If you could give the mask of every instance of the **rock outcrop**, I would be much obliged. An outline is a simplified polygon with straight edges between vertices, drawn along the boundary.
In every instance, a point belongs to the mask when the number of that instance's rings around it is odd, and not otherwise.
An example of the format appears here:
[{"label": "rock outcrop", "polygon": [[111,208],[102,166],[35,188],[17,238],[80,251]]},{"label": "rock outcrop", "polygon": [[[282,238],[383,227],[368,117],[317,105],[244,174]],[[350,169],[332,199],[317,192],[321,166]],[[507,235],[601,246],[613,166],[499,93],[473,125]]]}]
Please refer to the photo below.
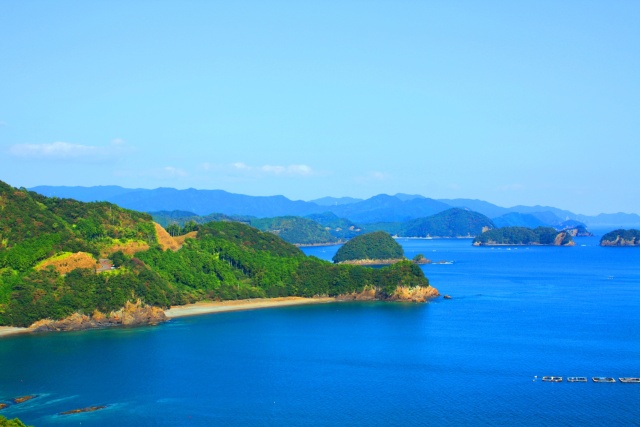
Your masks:
[{"label": "rock outcrop", "polygon": [[103,328],[115,326],[132,326],[154,324],[166,321],[167,318],[162,308],[146,305],[139,300],[134,303],[128,301],[122,309],[106,314],[96,310],[91,316],[78,313],[75,313],[68,317],[60,320],[44,319],[38,321],[32,324],[29,329],[35,332],[50,331],[67,331]]},{"label": "rock outcrop", "polygon": [[340,295],[336,299],[340,301],[372,301],[376,300],[408,302],[425,302],[440,295],[436,288],[429,286],[417,286],[412,288],[400,286],[398,286],[393,294],[389,296],[382,294],[373,288],[366,289],[361,292]]}]

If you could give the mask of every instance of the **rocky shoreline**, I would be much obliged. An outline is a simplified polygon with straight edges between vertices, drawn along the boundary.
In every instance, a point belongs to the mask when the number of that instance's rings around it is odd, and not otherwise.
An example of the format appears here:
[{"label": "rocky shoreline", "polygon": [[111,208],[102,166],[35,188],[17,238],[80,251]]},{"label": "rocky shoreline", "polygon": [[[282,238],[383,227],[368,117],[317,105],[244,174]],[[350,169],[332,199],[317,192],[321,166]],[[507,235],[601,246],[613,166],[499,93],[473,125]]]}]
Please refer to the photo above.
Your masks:
[{"label": "rocky shoreline", "polygon": [[425,287],[419,286],[412,288],[398,286],[395,291],[390,297],[382,294],[374,288],[366,289],[360,292],[356,292],[348,294],[344,294],[336,297],[336,301],[386,301],[409,302],[419,302],[423,303],[440,295],[436,288],[429,286]]},{"label": "rocky shoreline", "polygon": [[44,319],[36,322],[29,327],[27,331],[34,332],[61,331],[69,331],[104,328],[118,326],[133,326],[153,324],[157,324],[169,320],[161,308],[146,305],[139,300],[134,303],[128,302],[122,309],[106,314],[96,311],[90,315],[75,313],[68,317],[60,320]]},{"label": "rocky shoreline", "polygon": [[[396,259],[370,259],[350,260],[342,261],[336,264],[343,264],[364,266],[368,266],[389,265],[408,260],[405,258],[398,258]],[[417,261],[411,260],[412,263],[420,265],[429,264],[433,262],[427,258],[423,258]]]},{"label": "rocky shoreline", "polygon": [[175,306],[166,310],[144,304],[139,300],[133,303],[129,301],[122,309],[106,314],[96,311],[90,315],[75,313],[63,319],[58,320],[46,319],[39,320],[27,328],[7,328],[5,335],[22,333],[69,331],[75,331],[110,328],[111,327],[155,325],[169,320],[173,318],[214,313],[295,305],[347,301],[387,301],[410,302],[424,302],[440,296],[438,290],[430,286],[409,288],[398,286],[393,294],[389,296],[381,293],[372,288],[368,288],[363,291],[340,295],[336,297],[316,297],[312,298],[292,297],[268,298],[245,300],[236,300],[212,302],[203,302],[181,306]]}]

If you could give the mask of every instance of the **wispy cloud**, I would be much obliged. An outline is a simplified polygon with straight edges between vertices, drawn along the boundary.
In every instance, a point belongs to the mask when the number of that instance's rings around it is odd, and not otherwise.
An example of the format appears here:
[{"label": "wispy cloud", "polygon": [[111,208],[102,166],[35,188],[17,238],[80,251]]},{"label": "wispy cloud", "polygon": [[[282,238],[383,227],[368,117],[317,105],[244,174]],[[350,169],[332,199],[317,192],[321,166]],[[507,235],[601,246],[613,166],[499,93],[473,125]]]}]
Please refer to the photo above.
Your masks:
[{"label": "wispy cloud", "polygon": [[252,166],[242,162],[236,162],[229,165],[219,165],[208,163],[202,163],[201,168],[207,171],[215,171],[259,177],[269,176],[300,177],[318,175],[318,172],[314,170],[309,166],[304,164],[278,165],[267,164],[259,166]]},{"label": "wispy cloud", "polygon": [[15,157],[27,159],[70,160],[93,162],[100,162],[112,160],[118,157],[128,151],[124,144],[124,140],[120,139],[115,139],[109,146],[98,146],[78,144],[60,141],[51,143],[35,144],[16,144],[9,147],[8,153]]},{"label": "wispy cloud", "polygon": [[188,173],[182,169],[171,166],[166,166],[160,170],[161,174],[165,177],[184,177],[188,175]]}]

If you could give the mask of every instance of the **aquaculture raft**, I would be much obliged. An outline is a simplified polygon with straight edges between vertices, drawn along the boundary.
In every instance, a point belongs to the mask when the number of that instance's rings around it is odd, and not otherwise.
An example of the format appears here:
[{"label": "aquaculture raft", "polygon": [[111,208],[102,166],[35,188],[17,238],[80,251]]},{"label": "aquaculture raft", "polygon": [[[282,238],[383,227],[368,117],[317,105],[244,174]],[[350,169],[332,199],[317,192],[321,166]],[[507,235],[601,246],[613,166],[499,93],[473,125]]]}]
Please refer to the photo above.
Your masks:
[{"label": "aquaculture raft", "polygon": [[592,377],[593,382],[602,383],[614,383],[617,381],[612,377]]}]

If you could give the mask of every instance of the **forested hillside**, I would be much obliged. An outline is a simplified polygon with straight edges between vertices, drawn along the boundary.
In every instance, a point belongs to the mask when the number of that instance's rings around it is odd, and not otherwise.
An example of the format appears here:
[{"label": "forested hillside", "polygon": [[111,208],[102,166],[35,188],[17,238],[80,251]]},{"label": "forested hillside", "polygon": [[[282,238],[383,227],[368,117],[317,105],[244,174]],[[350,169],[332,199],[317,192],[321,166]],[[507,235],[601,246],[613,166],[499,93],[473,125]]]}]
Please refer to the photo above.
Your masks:
[{"label": "forested hillside", "polygon": [[253,219],[249,222],[252,226],[266,232],[270,232],[290,243],[306,245],[313,244],[318,244],[335,243],[339,240],[317,222],[307,218],[291,216],[282,217]]},{"label": "forested hillside", "polygon": [[457,208],[452,208],[429,217],[413,220],[406,223],[399,235],[405,237],[456,237],[475,236],[480,234],[484,231],[495,227],[492,221],[487,217],[479,213]]},{"label": "forested hillside", "polygon": [[[390,296],[398,286],[429,286],[421,270],[408,263],[380,269],[335,264],[312,257],[306,257],[299,249],[276,236],[237,222],[215,222],[199,225],[195,238],[187,238],[179,250],[165,249],[159,244],[155,226],[149,215],[123,209],[108,203],[84,203],[66,199],[48,198],[0,183],[0,321],[0,325],[26,326],[39,319],[48,318],[61,319],[75,312],[91,314],[97,310],[104,313],[120,308],[128,301],[142,300],[146,304],[163,307],[206,299],[234,299],[254,297],[337,295],[361,291],[366,288],[375,288],[380,299]],[[43,263],[81,251],[97,263],[99,256],[109,257],[115,268],[100,272],[96,267],[74,269],[65,274],[53,266],[43,267]],[[134,243],[135,250],[126,250]]]}]

